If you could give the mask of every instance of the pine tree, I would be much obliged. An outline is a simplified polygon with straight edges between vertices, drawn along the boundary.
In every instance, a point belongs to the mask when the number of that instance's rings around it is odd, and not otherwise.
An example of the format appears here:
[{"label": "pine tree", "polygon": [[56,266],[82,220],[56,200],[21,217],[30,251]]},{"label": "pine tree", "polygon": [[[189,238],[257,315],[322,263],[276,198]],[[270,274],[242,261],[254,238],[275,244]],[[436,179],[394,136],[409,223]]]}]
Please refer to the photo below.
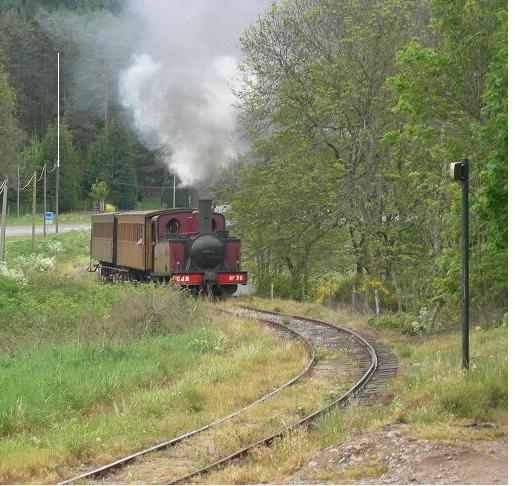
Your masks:
[{"label": "pine tree", "polygon": [[15,113],[15,95],[13,90],[9,84],[8,77],[0,64],[0,184],[6,177],[10,177],[13,181],[13,175],[15,174],[18,158],[17,149],[22,139],[22,131],[18,128]]},{"label": "pine tree", "polygon": [[[72,134],[67,124],[63,121],[60,132],[60,169],[59,211],[64,212],[80,209],[80,160],[73,142]],[[49,210],[55,207],[55,198],[57,151],[57,130],[55,126],[50,126],[42,140],[35,139],[22,153],[23,166],[22,173],[27,179],[35,170],[39,178],[45,163],[47,167],[47,201]],[[41,202],[43,198],[42,191],[38,191],[38,201]]]},{"label": "pine tree", "polygon": [[121,120],[117,119],[108,129],[103,132],[91,146],[87,155],[82,185],[83,188],[90,188],[97,177],[106,181],[109,187],[110,201],[120,209],[134,209],[137,201],[137,180],[135,168],[135,154],[131,135]]},{"label": "pine tree", "polygon": [[[17,95],[17,108],[19,120],[22,128],[32,135],[39,137],[43,136],[48,125],[56,120],[57,116],[56,95],[57,97],[56,56],[57,49],[54,41],[36,20],[29,22],[25,21],[22,15],[11,10],[2,20],[0,32],[0,49],[3,53],[5,66]],[[63,78],[63,93],[65,87]]]}]

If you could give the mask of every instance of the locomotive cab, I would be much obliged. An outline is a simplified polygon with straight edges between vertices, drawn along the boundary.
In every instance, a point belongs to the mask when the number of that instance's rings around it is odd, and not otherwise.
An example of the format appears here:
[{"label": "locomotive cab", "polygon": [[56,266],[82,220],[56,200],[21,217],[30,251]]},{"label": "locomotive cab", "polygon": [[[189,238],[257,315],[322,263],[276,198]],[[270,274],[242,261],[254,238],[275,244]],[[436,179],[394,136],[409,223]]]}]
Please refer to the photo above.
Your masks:
[{"label": "locomotive cab", "polygon": [[200,200],[198,211],[157,215],[152,218],[152,229],[154,252],[153,260],[154,264],[152,271],[154,276],[170,278],[174,283],[191,288],[194,291],[201,291],[223,296],[232,295],[237,289],[237,284],[246,284],[247,277],[245,272],[241,272],[240,265],[240,240],[230,236],[226,228],[226,222],[223,214],[211,212],[211,200]]}]

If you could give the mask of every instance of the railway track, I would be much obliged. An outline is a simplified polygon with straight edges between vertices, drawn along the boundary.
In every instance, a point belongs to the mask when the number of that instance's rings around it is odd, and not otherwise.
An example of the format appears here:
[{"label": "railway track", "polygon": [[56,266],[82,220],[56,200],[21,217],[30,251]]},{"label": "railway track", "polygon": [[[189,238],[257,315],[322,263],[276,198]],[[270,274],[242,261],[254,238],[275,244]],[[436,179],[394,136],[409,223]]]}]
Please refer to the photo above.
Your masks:
[{"label": "railway track", "polygon": [[[397,360],[384,345],[375,342],[371,336],[325,322],[298,316],[288,316],[278,313],[244,308],[234,311],[239,315],[258,319],[279,332],[303,343],[307,352],[307,362],[303,370],[291,380],[247,406],[200,428],[72,478],[60,484],[87,483],[131,483],[180,484],[187,483],[244,455],[255,447],[266,445],[303,425],[311,423],[318,417],[335,407],[347,403],[351,398],[360,397],[365,404],[375,400],[378,390],[394,376],[397,366]],[[296,406],[291,409],[292,401]]]}]

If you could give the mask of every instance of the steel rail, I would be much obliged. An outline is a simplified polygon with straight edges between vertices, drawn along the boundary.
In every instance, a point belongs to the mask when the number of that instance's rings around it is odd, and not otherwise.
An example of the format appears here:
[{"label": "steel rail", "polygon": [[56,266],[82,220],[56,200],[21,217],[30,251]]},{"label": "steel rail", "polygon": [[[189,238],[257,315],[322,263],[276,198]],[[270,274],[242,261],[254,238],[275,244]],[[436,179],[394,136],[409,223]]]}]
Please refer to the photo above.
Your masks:
[{"label": "steel rail", "polygon": [[[349,328],[337,326],[328,322],[310,318],[271,311],[267,311],[259,309],[244,307],[246,309],[261,314],[266,314],[309,322],[326,326],[343,333],[347,333],[361,343],[370,355],[371,363],[369,367],[359,380],[348,390],[339,396],[327,406],[323,407],[293,424],[284,428],[278,432],[272,434],[238,450],[231,454],[213,463],[198,469],[188,474],[176,479],[168,481],[163,484],[181,484],[195,477],[214,470],[244,455],[254,448],[269,444],[274,440],[282,437],[305,424],[311,423],[317,418],[323,415],[337,406],[341,406],[347,404],[351,398],[353,398],[363,390],[374,374],[378,366],[378,359],[377,354],[373,346],[364,338],[355,331]],[[271,323],[265,317],[257,317],[265,322]]]},{"label": "steel rail", "polygon": [[[261,403],[299,381],[305,375],[310,371],[315,362],[315,353],[314,346],[303,336],[284,325],[274,322],[259,319],[269,326],[289,334],[295,339],[301,342],[308,352],[309,360],[301,372],[287,382],[278,387],[246,406],[233,412],[232,413],[194,430],[129,455],[81,474],[75,476],[57,484],[66,485],[75,483],[75,482],[100,476],[123,466],[141,457],[157,451],[163,450],[228,420],[239,414],[244,412],[256,405]],[[220,310],[220,312],[228,314],[233,314],[228,311]]]}]

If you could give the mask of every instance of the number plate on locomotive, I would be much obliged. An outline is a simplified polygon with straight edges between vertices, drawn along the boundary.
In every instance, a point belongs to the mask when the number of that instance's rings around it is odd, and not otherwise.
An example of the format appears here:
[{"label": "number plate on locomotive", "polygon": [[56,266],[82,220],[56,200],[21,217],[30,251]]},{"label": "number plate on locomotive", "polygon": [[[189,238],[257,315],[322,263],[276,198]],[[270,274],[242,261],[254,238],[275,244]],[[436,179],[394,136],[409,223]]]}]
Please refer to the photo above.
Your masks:
[{"label": "number plate on locomotive", "polygon": [[197,285],[201,283],[203,279],[203,275],[201,274],[177,274],[173,275],[173,282],[178,284],[185,285]]},{"label": "number plate on locomotive", "polygon": [[223,284],[246,284],[247,280],[247,274],[244,272],[239,272],[235,273],[217,273],[217,282]]}]

